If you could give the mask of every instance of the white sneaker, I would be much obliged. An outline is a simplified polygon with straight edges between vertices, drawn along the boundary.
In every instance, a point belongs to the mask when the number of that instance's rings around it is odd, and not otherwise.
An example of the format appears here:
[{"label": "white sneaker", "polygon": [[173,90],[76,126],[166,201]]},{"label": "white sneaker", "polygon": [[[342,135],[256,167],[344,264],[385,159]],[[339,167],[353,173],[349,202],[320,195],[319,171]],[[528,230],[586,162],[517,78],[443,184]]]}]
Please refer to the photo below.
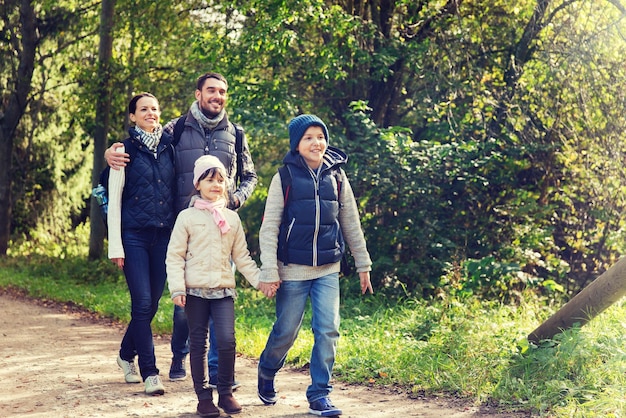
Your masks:
[{"label": "white sneaker", "polygon": [[154,375],[146,378],[145,383],[145,393],[148,395],[163,395],[165,391],[162,383],[158,375]]},{"label": "white sneaker", "polygon": [[136,369],[134,362],[125,361],[118,354],[117,363],[124,373],[124,378],[127,383],[141,383],[141,378]]}]

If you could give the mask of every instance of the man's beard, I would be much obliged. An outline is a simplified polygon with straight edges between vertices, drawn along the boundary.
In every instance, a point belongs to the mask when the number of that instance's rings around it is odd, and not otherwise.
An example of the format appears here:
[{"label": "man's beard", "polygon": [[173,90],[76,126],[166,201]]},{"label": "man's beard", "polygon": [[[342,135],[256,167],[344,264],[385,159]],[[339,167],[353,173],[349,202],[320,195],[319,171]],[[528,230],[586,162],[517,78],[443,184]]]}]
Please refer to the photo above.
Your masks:
[{"label": "man's beard", "polygon": [[212,119],[216,117],[220,114],[222,108],[216,112],[214,112],[202,106],[201,105],[201,110],[204,115],[208,118]]}]

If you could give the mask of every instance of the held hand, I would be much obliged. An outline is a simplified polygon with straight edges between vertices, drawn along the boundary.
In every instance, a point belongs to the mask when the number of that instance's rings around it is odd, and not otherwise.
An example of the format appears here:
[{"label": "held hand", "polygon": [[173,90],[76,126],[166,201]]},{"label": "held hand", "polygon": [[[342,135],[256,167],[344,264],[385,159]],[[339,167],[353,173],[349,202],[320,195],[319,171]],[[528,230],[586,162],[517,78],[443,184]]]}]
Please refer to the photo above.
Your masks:
[{"label": "held hand", "polygon": [[118,268],[123,269],[124,265],[125,258],[112,258],[111,260]]},{"label": "held hand", "polygon": [[174,304],[182,308],[184,308],[186,304],[186,296],[184,295],[180,295],[178,296],[177,296],[172,299]]},{"label": "held hand", "polygon": [[104,156],[107,163],[112,169],[118,170],[122,167],[125,167],[130,160],[128,153],[119,152],[116,150],[124,145],[121,143],[115,143],[105,151]]},{"label": "held hand", "polygon": [[269,298],[273,298],[275,295],[280,285],[280,281],[269,283],[264,282],[260,282],[258,288],[265,296]]},{"label": "held hand", "polygon": [[266,297],[271,298],[273,297],[270,283],[260,282],[258,286],[258,290],[262,292]]},{"label": "held hand", "polygon": [[361,290],[362,294],[366,294],[366,293],[369,288],[370,294],[373,294],[373,290],[370,279],[370,272],[360,272],[359,274]]}]

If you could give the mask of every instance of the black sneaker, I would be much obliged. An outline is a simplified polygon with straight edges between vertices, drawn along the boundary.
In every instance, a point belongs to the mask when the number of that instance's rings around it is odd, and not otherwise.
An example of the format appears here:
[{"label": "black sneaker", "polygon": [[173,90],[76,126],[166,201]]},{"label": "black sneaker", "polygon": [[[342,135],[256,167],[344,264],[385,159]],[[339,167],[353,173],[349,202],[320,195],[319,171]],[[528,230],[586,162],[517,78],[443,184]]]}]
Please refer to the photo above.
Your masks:
[{"label": "black sneaker", "polygon": [[310,402],[309,413],[315,415],[325,417],[332,417],[341,415],[342,411],[333,405],[329,398],[326,397]]},{"label": "black sneaker", "polygon": [[258,379],[258,396],[262,402],[266,405],[274,405],[277,401],[276,392],[274,388],[274,379],[265,379],[259,376]]},{"label": "black sneaker", "polygon": [[185,361],[185,357],[180,358],[173,358],[172,361],[169,373],[169,379],[172,381],[177,381],[184,380],[186,377]]}]

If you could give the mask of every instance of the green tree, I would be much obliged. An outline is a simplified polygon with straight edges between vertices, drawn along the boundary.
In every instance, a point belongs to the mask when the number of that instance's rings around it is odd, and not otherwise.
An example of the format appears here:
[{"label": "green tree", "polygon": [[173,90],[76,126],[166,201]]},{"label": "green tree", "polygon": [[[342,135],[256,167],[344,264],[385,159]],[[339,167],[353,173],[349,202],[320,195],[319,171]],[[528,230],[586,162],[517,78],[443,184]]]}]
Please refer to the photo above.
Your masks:
[{"label": "green tree", "polygon": [[[246,101],[254,108],[288,118],[301,111],[313,111],[328,119],[335,134],[346,134],[345,148],[359,156],[351,164],[357,175],[357,193],[364,197],[363,211],[368,223],[367,237],[380,237],[376,244],[380,277],[416,290],[436,286],[446,266],[495,257],[506,263],[518,264],[519,275],[511,275],[519,287],[546,277],[581,285],[612,261],[616,253],[615,230],[620,227],[621,182],[605,192],[597,189],[577,195],[588,187],[576,173],[590,175],[589,166],[562,158],[584,138],[587,144],[599,144],[593,132],[572,131],[571,125],[587,125],[590,105],[621,110],[620,95],[596,94],[595,69],[605,66],[616,68],[623,55],[610,53],[603,45],[624,45],[616,36],[620,20],[614,4],[544,0],[513,3],[495,0],[352,3],[310,0],[291,6],[277,0],[238,4],[243,17],[241,36],[229,46],[233,52],[232,70],[248,77]],[[365,119],[346,113],[350,103],[366,102],[370,109]],[[596,146],[587,161],[605,160],[603,149]],[[396,125],[412,129],[410,139],[403,131],[387,130]],[[611,125],[611,132],[620,133],[619,118]],[[596,203],[599,193],[604,195],[601,209]],[[394,234],[376,233],[380,226]],[[419,280],[409,272],[421,271]],[[587,94],[584,103],[580,98],[581,90]]]},{"label": "green tree", "polygon": [[12,202],[11,189],[13,146],[20,121],[26,109],[31,89],[31,83],[35,65],[35,56],[39,40],[36,33],[37,27],[37,18],[33,5],[28,0],[16,1],[8,0],[1,6],[3,18],[1,32],[2,57],[0,65],[0,75],[2,79],[2,99],[0,106],[0,220],[0,255],[6,255],[10,236],[10,228],[12,216]]},{"label": "green tree", "polygon": [[[126,104],[133,93],[149,90],[161,100],[164,122],[189,109],[197,75],[208,70],[223,72],[230,81],[230,115],[245,126],[260,177],[257,192],[241,211],[254,253],[267,185],[288,147],[286,122],[300,112],[315,112],[329,123],[332,144],[345,148],[351,156],[348,169],[360,206],[379,286],[432,296],[441,286],[505,298],[521,287],[552,279],[575,291],[612,263],[624,248],[624,183],[623,168],[624,96],[620,89],[625,79],[623,9],[619,0],[593,2],[565,0],[442,0],[358,2],[315,0],[288,3],[281,0],[152,2],[117,0],[111,40],[110,109],[97,117],[95,102],[106,97],[98,92],[98,3],[81,8],[67,0],[60,3],[40,2],[33,10],[37,27],[30,89],[14,131],[8,130],[7,108],[2,107],[3,146],[7,145],[5,132],[13,132],[12,192],[6,199],[0,182],[0,200],[10,202],[11,235],[52,240],[74,226],[91,219],[88,195],[100,168],[102,147],[127,135]],[[19,60],[24,58],[17,1],[4,2],[2,39],[12,39],[13,51],[3,46],[0,72],[3,82],[3,107],[16,99]],[[98,125],[108,112],[110,124],[107,134]]]},{"label": "green tree", "polygon": [[[98,184],[99,174],[104,168],[102,158],[107,142],[107,134],[109,129],[111,108],[111,64],[113,37],[113,20],[115,8],[115,0],[103,0],[101,5],[100,29],[99,34],[100,38],[96,87],[96,120],[94,134],[94,158],[92,174],[92,186],[94,187]],[[99,222],[99,206],[92,205],[90,210],[91,228],[89,255],[91,259],[101,258],[105,233],[104,223]]]}]

